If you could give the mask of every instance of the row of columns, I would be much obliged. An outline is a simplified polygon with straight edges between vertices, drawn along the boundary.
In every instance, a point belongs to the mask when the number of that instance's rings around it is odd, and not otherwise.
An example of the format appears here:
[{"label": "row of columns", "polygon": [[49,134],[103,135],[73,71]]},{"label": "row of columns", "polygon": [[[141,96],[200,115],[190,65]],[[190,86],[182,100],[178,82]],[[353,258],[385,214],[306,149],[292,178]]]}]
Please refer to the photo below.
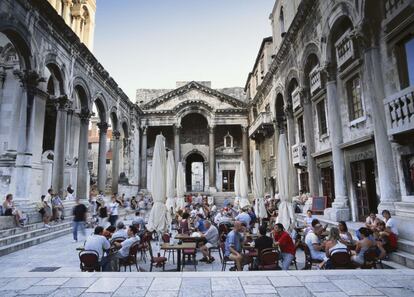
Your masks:
[{"label": "row of columns", "polygon": [[[215,156],[215,126],[211,126],[208,128],[209,136],[209,179],[210,191],[215,191],[216,185],[216,172],[215,168],[216,163]],[[145,187],[147,182],[147,147],[148,143],[147,140],[147,136],[148,126],[144,126],[142,129],[141,152],[141,187]],[[173,128],[174,134],[174,153],[176,164],[181,161],[180,135],[181,127],[175,124]],[[246,165],[249,166],[248,137],[248,126],[242,126],[242,158]]]}]

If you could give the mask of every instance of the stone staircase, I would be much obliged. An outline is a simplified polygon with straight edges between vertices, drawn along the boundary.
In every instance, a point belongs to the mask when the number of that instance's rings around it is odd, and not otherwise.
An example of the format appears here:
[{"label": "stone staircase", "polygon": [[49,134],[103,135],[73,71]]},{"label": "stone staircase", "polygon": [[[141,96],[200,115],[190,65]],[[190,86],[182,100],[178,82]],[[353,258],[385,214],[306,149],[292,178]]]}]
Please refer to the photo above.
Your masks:
[{"label": "stone staircase", "polygon": [[414,241],[412,241],[405,239],[400,239],[402,238],[398,239],[398,249],[397,251],[390,254],[389,259],[393,262],[406,267],[414,269]]},{"label": "stone staircase", "polygon": [[229,198],[227,199],[232,203],[234,202],[234,198],[235,198],[234,192],[216,192],[218,193],[213,193],[212,195],[214,198],[214,202],[216,206],[220,209],[223,205],[225,198]]}]

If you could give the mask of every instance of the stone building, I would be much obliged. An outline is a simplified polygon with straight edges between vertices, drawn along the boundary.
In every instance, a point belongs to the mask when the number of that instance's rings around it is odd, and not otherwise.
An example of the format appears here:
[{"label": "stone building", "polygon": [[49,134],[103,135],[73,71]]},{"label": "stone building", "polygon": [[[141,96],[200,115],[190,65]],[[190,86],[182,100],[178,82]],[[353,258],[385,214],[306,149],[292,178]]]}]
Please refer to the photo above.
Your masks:
[{"label": "stone building", "polygon": [[0,182],[0,194],[3,198],[8,193],[13,193],[16,200],[22,203],[26,201],[37,201],[51,186],[63,196],[68,183],[73,185],[79,198],[87,198],[89,183],[88,160],[88,130],[90,119],[94,112],[99,119],[98,188],[105,191],[106,183],[107,128],[112,128],[111,148],[112,152],[112,191],[118,191],[118,180],[121,172],[125,173],[129,181],[126,186],[138,190],[139,174],[139,153],[140,132],[137,125],[140,111],[138,107],[132,103],[92,53],[95,4],[95,0],[85,1],[5,0],[0,2]]},{"label": "stone building", "polygon": [[174,150],[176,162],[182,162],[186,171],[187,191],[192,192],[234,192],[234,172],[242,159],[248,165],[249,155],[247,106],[242,88],[212,89],[211,82],[196,82],[177,82],[177,89],[171,90],[141,89],[137,91],[137,102],[142,111],[140,126],[142,130],[141,153],[141,186],[150,186],[151,159],[156,135],[162,133],[166,138],[166,146],[168,150]]},{"label": "stone building", "polygon": [[[298,195],[300,191],[308,192],[313,196],[327,196],[327,205],[324,215],[333,221],[344,220],[362,221],[371,211],[391,210],[402,223],[412,224],[414,215],[414,169],[414,104],[414,56],[413,21],[414,1],[365,1],[277,0],[270,16],[273,33],[271,38],[264,39],[253,69],[248,78],[246,86],[250,122],[249,135],[261,151],[265,162],[276,162],[273,155],[280,133],[286,133],[290,149],[290,162],[295,171],[293,195]],[[405,228],[402,232],[403,237],[412,237],[413,228]],[[269,181],[276,177],[271,165],[266,174]],[[268,183],[269,190],[277,191],[277,181]]]}]

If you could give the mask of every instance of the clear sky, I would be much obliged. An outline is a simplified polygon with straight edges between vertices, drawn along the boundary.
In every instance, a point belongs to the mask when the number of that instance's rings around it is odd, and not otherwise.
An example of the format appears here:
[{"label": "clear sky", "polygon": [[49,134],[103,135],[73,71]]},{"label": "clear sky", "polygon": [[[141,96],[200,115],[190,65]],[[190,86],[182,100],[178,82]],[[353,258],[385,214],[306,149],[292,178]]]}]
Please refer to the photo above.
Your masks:
[{"label": "clear sky", "polygon": [[252,68],[262,39],[272,34],[269,17],[275,0],[98,0],[97,5],[94,54],[131,100],[135,101],[135,91],[139,88],[175,88],[175,81],[207,80],[212,82],[214,88],[238,86],[244,87],[249,72]]}]

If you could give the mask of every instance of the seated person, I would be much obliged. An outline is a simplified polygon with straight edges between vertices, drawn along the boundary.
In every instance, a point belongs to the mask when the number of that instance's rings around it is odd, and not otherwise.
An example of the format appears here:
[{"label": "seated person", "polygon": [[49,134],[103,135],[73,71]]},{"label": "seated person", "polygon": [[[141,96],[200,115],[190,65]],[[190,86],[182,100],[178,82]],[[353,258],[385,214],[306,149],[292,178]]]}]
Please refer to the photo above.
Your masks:
[{"label": "seated person", "polygon": [[56,222],[60,220],[64,220],[63,211],[64,211],[64,207],[61,199],[57,193],[55,193],[52,198],[51,202],[52,204],[53,220],[57,221]]},{"label": "seated person", "polygon": [[383,216],[385,221],[387,232],[391,232],[397,236],[397,238],[399,233],[398,231],[398,227],[396,222],[394,218],[391,218],[391,215],[389,211],[387,210],[383,210],[382,212],[382,216]]},{"label": "seated person", "polygon": [[328,238],[325,244],[325,251],[326,257],[325,261],[318,266],[322,267],[325,263],[325,267],[328,269],[332,269],[334,268],[329,258],[333,255],[337,253],[348,253],[348,251],[347,246],[343,243],[341,238],[339,229],[335,227],[332,227],[329,232]]},{"label": "seated person", "polygon": [[251,217],[250,216],[248,213],[248,209],[247,208],[243,208],[241,213],[236,216],[235,219],[241,222],[245,227],[250,228]]},{"label": "seated person", "polygon": [[189,213],[185,212],[186,213],[183,213],[181,221],[179,223],[179,228],[178,232],[181,234],[189,234],[190,230],[190,217]]},{"label": "seated person", "polygon": [[113,226],[109,226],[104,230],[103,235],[104,236],[109,240],[110,240],[113,234],[116,230],[117,229]]},{"label": "seated person", "polygon": [[370,212],[370,214],[366,219],[365,226],[369,229],[373,230],[374,231],[376,229],[378,220],[377,221],[377,217],[375,213],[376,212]]},{"label": "seated person", "polygon": [[306,227],[310,227],[312,223],[312,222],[315,218],[313,216],[312,210],[308,210],[307,213],[306,218],[305,216],[304,222]]},{"label": "seated person", "polygon": [[[225,245],[225,252],[224,256],[235,262],[237,270],[242,271],[243,269],[243,262],[242,247],[244,240],[244,238],[241,232],[243,229],[242,223],[239,220],[234,223],[233,231],[229,232],[226,238]],[[235,270],[233,267],[229,270]]]},{"label": "seated person", "polygon": [[214,257],[210,257],[209,249],[213,247],[217,247],[219,244],[219,233],[217,228],[213,225],[211,223],[209,220],[205,220],[207,221],[204,221],[205,228],[208,229],[200,236],[203,238],[207,241],[206,244],[201,246],[200,249],[203,255],[203,258],[199,261],[204,262],[211,263],[214,261]]},{"label": "seated person", "polygon": [[25,219],[23,217],[22,212],[15,207],[13,200],[13,195],[11,194],[7,194],[6,197],[5,201],[3,203],[3,212],[5,216],[14,216],[16,223],[16,224],[18,227],[22,227],[24,223]]},{"label": "seated person", "polygon": [[204,224],[204,218],[202,214],[197,214],[196,217],[196,219],[194,223],[194,227],[199,231],[202,232],[206,232],[207,230]]},{"label": "seated person", "polygon": [[283,224],[279,223],[277,223],[274,227],[274,234],[275,245],[278,245],[280,249],[281,253],[282,267],[283,270],[288,270],[292,261],[295,257],[296,252],[295,245],[290,235],[285,230]]},{"label": "seated person", "polygon": [[120,222],[117,223],[116,230],[112,235],[112,239],[117,238],[122,238],[126,239],[128,238],[128,234],[124,224],[121,220]]},{"label": "seated person", "polygon": [[347,224],[343,221],[339,221],[341,222],[338,222],[338,227],[339,231],[340,241],[341,242],[346,245],[352,245],[354,242],[353,238],[351,234],[348,230]]},{"label": "seated person", "polygon": [[84,246],[85,250],[90,250],[94,251],[98,253],[98,262],[101,267],[105,269],[106,265],[108,261],[107,257],[104,257],[104,252],[110,248],[110,243],[107,238],[103,235],[104,230],[101,226],[97,226],[94,231],[94,234],[87,238],[87,239]]},{"label": "seated person", "polygon": [[139,237],[136,236],[138,231],[136,227],[132,225],[128,227],[127,235],[128,233],[128,239],[120,243],[116,242],[113,244],[118,248],[120,248],[118,252],[115,254],[116,258],[122,259],[128,257],[130,248],[134,243],[139,242]]},{"label": "seated person", "polygon": [[305,238],[305,243],[308,247],[309,248],[312,259],[323,261],[325,260],[324,244],[321,243],[320,236],[324,230],[322,226],[323,225],[317,224],[312,228],[312,230],[308,232]]},{"label": "seated person", "polygon": [[132,225],[133,225],[137,226],[138,230],[144,230],[145,228],[145,220],[143,216],[139,211],[135,213],[135,217],[132,221]]},{"label": "seated person", "polygon": [[138,204],[135,196],[132,196],[130,203],[131,209],[135,210],[137,208]]},{"label": "seated person", "polygon": [[372,231],[367,228],[363,227],[358,230],[361,237],[361,239],[360,240],[356,242],[356,248],[352,255],[351,260],[357,264],[360,265],[364,264],[364,256],[366,251],[371,248],[375,247],[375,243],[373,241],[370,237],[372,236]]},{"label": "seated person", "polygon": [[378,240],[380,244],[383,248],[387,254],[393,252],[397,250],[397,242],[398,240],[397,235],[392,232],[391,229],[386,227],[386,223],[382,221],[381,221],[377,224],[378,232]]},{"label": "seated person", "polygon": [[265,225],[261,225],[259,228],[259,236],[255,239],[254,244],[254,246],[258,253],[259,256],[261,252],[264,249],[273,247],[273,239],[266,234],[267,232],[267,226]]}]

